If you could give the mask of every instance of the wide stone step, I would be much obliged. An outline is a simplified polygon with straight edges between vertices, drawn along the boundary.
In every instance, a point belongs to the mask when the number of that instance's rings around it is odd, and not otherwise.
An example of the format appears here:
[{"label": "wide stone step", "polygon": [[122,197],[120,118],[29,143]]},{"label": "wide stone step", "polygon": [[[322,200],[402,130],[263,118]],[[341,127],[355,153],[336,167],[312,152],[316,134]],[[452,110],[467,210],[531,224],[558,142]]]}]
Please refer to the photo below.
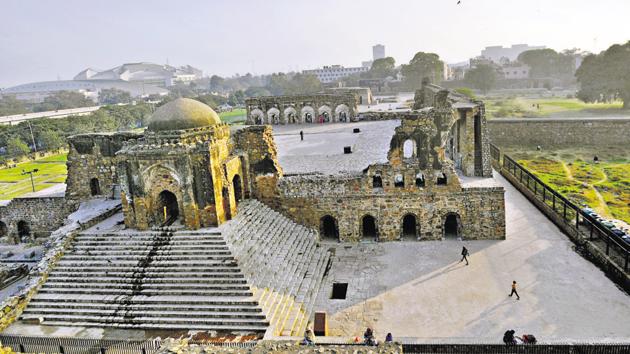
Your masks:
[{"label": "wide stone step", "polygon": [[227,273],[233,273],[242,274],[238,267],[209,267],[202,269],[198,267],[168,267],[154,266],[143,268],[133,266],[129,266],[125,268],[119,267],[114,268],[106,266],[57,266],[54,272],[66,272],[75,274],[90,273],[90,274],[97,273],[113,274],[116,273],[135,273],[142,272],[145,274],[155,273],[156,274],[170,273],[175,274],[189,274],[194,277],[193,273],[198,272],[199,275],[203,274],[218,273],[224,274]]},{"label": "wide stone step", "polygon": [[[210,284],[214,285],[227,284],[247,284],[246,280],[242,277],[237,279],[227,278],[173,277],[149,277],[143,276],[142,280],[143,284],[158,284],[163,283],[170,284],[184,284],[188,283],[195,284]],[[53,274],[48,277],[48,283],[59,283],[70,282],[74,284],[80,284],[84,283],[89,284],[106,284],[129,283],[135,279],[131,274],[125,277],[123,276],[97,277],[78,277],[58,276]]]},{"label": "wide stone step", "polygon": [[[211,281],[214,279],[244,279],[244,276],[239,269],[230,268],[224,272],[220,271],[216,271],[219,269],[209,270],[206,272],[165,272],[147,271],[143,273],[144,279],[155,279],[157,280],[169,278],[176,279],[198,279],[201,281]],[[123,279],[136,277],[137,273],[135,272],[109,271],[101,271],[85,272],[81,269],[73,269],[70,271],[61,271],[57,269],[50,273],[49,279],[57,277],[61,278],[65,277],[76,279],[85,279],[90,282],[92,278],[103,278],[114,277]]]},{"label": "wide stone step", "polygon": [[[62,258],[65,261],[93,261],[97,262],[108,261],[139,261],[147,258],[147,253],[140,255],[123,255],[125,254],[116,255],[68,254]],[[203,260],[226,261],[235,259],[230,255],[208,255],[204,254],[184,255],[174,255],[167,253],[161,254],[157,253],[150,258],[154,261],[176,261],[180,260],[182,261]]]},{"label": "wide stone step", "polygon": [[224,290],[181,289],[151,289],[141,288],[137,290],[127,289],[105,288],[51,288],[44,286],[39,291],[40,294],[48,293],[59,294],[89,294],[112,295],[143,295],[147,296],[160,295],[183,296],[197,295],[198,296],[252,296],[251,290],[242,290],[236,289],[232,290],[228,289]]},{"label": "wide stone step", "polygon": [[222,333],[244,334],[253,333],[264,333],[267,329],[267,324],[253,325],[243,326],[231,324],[220,325],[216,324],[210,325],[201,325],[197,324],[193,326],[185,324],[175,324],[147,323],[134,324],[126,323],[112,323],[92,322],[74,321],[70,323],[63,321],[46,321],[45,324],[52,326],[66,326],[70,325],[75,326],[104,328],[111,327],[125,329],[129,329],[150,330],[154,329],[167,330],[178,330],[176,329],[189,330],[193,329],[197,330],[216,331]]},{"label": "wide stone step", "polygon": [[226,245],[225,241],[194,240],[185,240],[168,242],[161,245],[157,244],[154,240],[135,240],[131,239],[126,241],[115,241],[103,240],[95,241],[93,240],[89,241],[87,240],[78,242],[77,245],[88,246],[112,246],[129,245],[146,246],[165,247],[171,244],[173,245],[186,246],[209,246],[207,247],[216,246],[224,246]]},{"label": "wide stone step", "polygon": [[[76,244],[71,247],[71,249],[78,250],[85,250],[101,252],[106,251],[143,251],[147,252],[153,249],[152,245],[127,245],[123,244],[111,245],[106,245],[100,246]],[[200,248],[193,245],[174,245],[170,244],[168,245],[159,247],[158,251],[195,251],[202,250],[211,252],[216,251],[229,251],[228,245],[213,245],[210,247],[206,247]]]},{"label": "wide stone step", "polygon": [[189,311],[185,310],[179,311],[166,310],[162,309],[156,310],[140,310],[130,309],[125,306],[119,306],[118,308],[102,309],[75,309],[53,308],[27,308],[23,313],[23,317],[28,316],[42,316],[46,318],[50,316],[76,315],[102,317],[116,316],[133,317],[176,317],[199,318],[226,319],[224,318],[246,319],[265,320],[265,316],[261,312],[238,311],[209,311],[195,310]]},{"label": "wide stone step", "polygon": [[[224,304],[222,305],[209,305],[168,303],[148,304],[131,304],[125,303],[123,307],[127,310],[142,311],[178,311],[193,312],[197,311],[220,312],[235,312],[262,313],[262,309],[252,304],[244,303],[239,303],[231,305]],[[121,308],[121,303],[91,303],[69,302],[54,302],[34,299],[29,304],[26,310],[33,309],[56,309],[65,310],[70,309],[98,311],[102,310],[107,311],[113,311]]]},{"label": "wide stone step", "polygon": [[187,243],[199,241],[214,242],[224,242],[224,239],[220,236],[210,236],[201,235],[197,236],[126,236],[76,236],[75,240],[80,243],[89,242],[111,242],[126,243],[130,241],[143,242],[154,242],[158,241],[161,242],[178,243],[183,242]]},{"label": "wide stone step", "polygon": [[[211,326],[217,325],[222,326],[228,325],[247,326],[264,326],[267,324],[265,319],[229,318],[204,318],[178,317],[169,317],[165,316],[159,317],[149,317],[145,316],[137,317],[128,317],[121,315],[103,316],[99,316],[63,314],[58,315],[52,314],[47,314],[44,318],[43,324],[48,324],[48,321],[65,321],[71,323],[78,321],[83,322],[141,324],[147,323],[158,324],[166,324],[170,325],[175,324],[187,325],[192,329],[198,325]],[[39,316],[34,314],[24,314],[22,317],[23,320],[38,319]]]},{"label": "wide stone step", "polygon": [[[109,256],[126,255],[139,255],[146,256],[149,250],[145,249],[139,250],[140,249],[131,250],[127,249],[101,250],[88,249],[84,248],[85,249],[76,249],[68,254],[73,255]],[[177,250],[169,249],[160,249],[154,253],[157,255],[172,255],[176,256],[191,255],[206,255],[211,256],[232,255],[228,249],[224,250],[210,251],[203,249],[181,249]]]},{"label": "wide stone step", "polygon": [[42,287],[49,290],[54,288],[67,289],[111,289],[113,286],[116,290],[131,289],[139,287],[144,290],[191,290],[210,291],[215,290],[220,291],[224,290],[228,291],[246,291],[250,290],[248,285],[225,283],[176,283],[145,283],[141,278],[140,283],[136,284],[130,282],[126,283],[95,282],[91,283],[85,282],[64,282],[48,281]]},{"label": "wide stone step", "polygon": [[[197,294],[184,297],[160,294],[155,296],[137,295],[124,299],[126,305],[149,305],[157,307],[164,306],[170,306],[174,304],[182,306],[186,305],[195,306],[257,306],[258,304],[253,297],[233,296],[201,296]],[[119,295],[85,294],[67,294],[45,293],[38,293],[31,302],[49,302],[75,304],[104,304],[119,305],[122,301]]]},{"label": "wide stone step", "polygon": [[[187,261],[175,261],[158,259],[160,260],[155,260],[146,265],[147,268],[152,267],[196,267],[237,267],[236,263],[229,261],[224,262],[218,261],[207,261],[207,262],[195,260]],[[61,266],[95,267],[134,267],[138,266],[139,261],[129,261],[117,260],[115,261],[99,260],[81,261],[67,260],[62,258],[58,264]]]}]

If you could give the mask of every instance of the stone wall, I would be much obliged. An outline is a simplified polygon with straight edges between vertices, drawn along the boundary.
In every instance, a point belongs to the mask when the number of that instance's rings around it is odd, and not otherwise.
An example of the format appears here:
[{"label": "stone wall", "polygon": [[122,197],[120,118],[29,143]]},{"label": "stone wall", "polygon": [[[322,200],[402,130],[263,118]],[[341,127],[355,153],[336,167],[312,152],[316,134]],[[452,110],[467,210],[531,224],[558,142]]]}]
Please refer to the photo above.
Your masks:
[{"label": "stone wall", "polygon": [[86,134],[76,135],[69,138],[69,147],[67,167],[68,171],[66,195],[67,199],[80,201],[95,197],[112,197],[114,193],[114,186],[118,186],[118,176],[117,165],[119,160],[116,155],[126,141],[139,138],[141,134],[131,133],[120,133],[110,134],[104,133],[102,134]]},{"label": "stone wall", "polygon": [[276,96],[267,96],[250,98],[246,100],[247,114],[247,124],[287,124],[318,123],[318,116],[327,116],[328,121],[334,122],[355,120],[359,96],[353,93],[343,92],[333,94],[328,93]]},{"label": "stone wall", "polygon": [[[61,226],[66,216],[75,210],[78,204],[63,197],[33,197],[31,198],[16,198],[4,206],[0,206],[0,229],[6,230],[5,234],[0,236],[5,238],[6,241],[14,243],[23,242],[30,242],[42,240],[49,236],[51,232]],[[19,229],[25,230],[23,235],[19,235]],[[22,222],[24,224],[19,228],[18,224]]]},{"label": "stone wall", "polygon": [[495,119],[488,121],[488,126],[492,143],[501,147],[535,147],[539,145],[544,148],[553,147],[571,147],[588,145],[593,146],[612,146],[627,143],[630,132],[630,118],[553,118],[525,118],[521,119]]},{"label": "stone wall", "polygon": [[168,339],[163,341],[162,346],[157,353],[223,353],[246,354],[265,354],[269,353],[298,354],[332,353],[343,354],[394,354],[403,353],[402,345],[397,343],[383,343],[377,346],[354,345],[344,344],[336,344],[314,345],[310,346],[300,345],[298,341],[266,340],[260,341],[254,346],[249,347],[227,346],[214,346],[210,344],[190,344],[185,340],[178,340]]}]

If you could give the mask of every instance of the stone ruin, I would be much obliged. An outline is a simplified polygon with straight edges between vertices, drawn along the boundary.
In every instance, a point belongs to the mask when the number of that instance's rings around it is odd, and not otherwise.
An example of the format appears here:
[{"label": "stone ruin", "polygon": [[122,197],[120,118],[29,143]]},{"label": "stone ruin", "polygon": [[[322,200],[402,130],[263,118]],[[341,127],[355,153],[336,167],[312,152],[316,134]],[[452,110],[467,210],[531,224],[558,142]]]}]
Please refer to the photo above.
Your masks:
[{"label": "stone ruin", "polygon": [[270,125],[340,122],[345,122],[356,121],[357,111],[357,104],[360,100],[360,96],[350,92],[338,92],[336,93],[323,93],[306,95],[269,96],[250,98],[246,100],[247,114],[247,124],[253,125],[272,124]]}]

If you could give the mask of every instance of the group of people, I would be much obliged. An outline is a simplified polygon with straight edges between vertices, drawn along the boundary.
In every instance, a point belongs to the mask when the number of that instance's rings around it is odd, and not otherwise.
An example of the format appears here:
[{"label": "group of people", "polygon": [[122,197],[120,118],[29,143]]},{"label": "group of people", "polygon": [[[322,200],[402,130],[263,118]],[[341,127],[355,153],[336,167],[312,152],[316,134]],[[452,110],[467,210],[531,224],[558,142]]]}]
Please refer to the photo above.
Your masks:
[{"label": "group of people", "polygon": [[[520,297],[516,289],[518,283],[514,280],[512,283],[511,287],[511,291],[509,295],[507,296],[511,297],[516,294],[516,299],[520,301]],[[469,253],[469,252],[465,246],[462,249],[461,253],[462,257],[460,261],[459,260],[460,263],[466,260],[466,264],[468,267],[469,263],[468,259]]]},{"label": "group of people", "polygon": [[[370,346],[377,346],[378,342],[375,337],[372,329],[368,327],[364,333],[363,338],[363,344]],[[314,339],[314,335],[313,331],[308,327],[305,332],[303,341],[300,343],[303,345],[315,345]],[[393,342],[393,337],[391,333],[387,333],[384,343],[389,343]],[[359,339],[357,336],[355,339],[355,343],[359,343]]]},{"label": "group of people", "polygon": [[521,336],[515,336],[515,331],[512,329],[505,332],[503,337],[503,341],[506,345],[529,344],[536,344],[537,340],[534,335],[528,334],[524,334]]}]

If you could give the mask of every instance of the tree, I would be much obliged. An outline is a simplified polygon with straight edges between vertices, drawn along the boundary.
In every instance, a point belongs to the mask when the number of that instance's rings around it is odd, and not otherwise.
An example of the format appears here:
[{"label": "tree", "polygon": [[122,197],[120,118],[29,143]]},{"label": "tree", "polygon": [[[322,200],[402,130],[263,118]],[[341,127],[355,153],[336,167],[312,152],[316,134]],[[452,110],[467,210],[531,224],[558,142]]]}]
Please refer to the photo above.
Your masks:
[{"label": "tree", "polygon": [[322,90],[321,83],[318,78],[314,75],[310,74],[303,74],[299,73],[295,74],[287,84],[284,91],[285,94],[308,94],[317,92]]},{"label": "tree", "polygon": [[571,76],[575,70],[575,66],[574,55],[569,52],[563,53],[559,53],[551,49],[539,49],[535,50],[529,50],[521,53],[518,57],[518,61],[527,65],[530,67],[529,75],[533,78],[539,78],[550,77],[559,78]]},{"label": "tree", "polygon": [[130,93],[126,91],[121,90],[114,88],[109,89],[102,89],[99,94],[98,99],[100,104],[109,105],[117,104],[122,103],[128,103],[132,101]]},{"label": "tree", "polygon": [[39,133],[39,139],[40,143],[45,149],[50,150],[55,150],[65,145],[65,141],[56,131],[47,129]]},{"label": "tree", "polygon": [[21,101],[10,95],[3,95],[0,99],[0,116],[20,114],[27,113],[28,111],[25,106]]},{"label": "tree", "polygon": [[444,68],[444,62],[442,62],[437,54],[431,53],[418,52],[409,63],[408,65],[403,65],[401,69],[402,73],[405,77],[405,80],[408,86],[412,88],[416,87],[420,87],[424,78],[428,78],[430,82],[437,83],[441,82],[443,80]]},{"label": "tree", "polygon": [[71,91],[58,91],[45,98],[43,102],[34,106],[33,111],[36,112],[49,111],[83,107],[94,106],[95,103],[90,99],[86,98],[83,93]]},{"label": "tree", "polygon": [[481,91],[485,94],[495,86],[497,78],[497,74],[496,69],[492,65],[484,64],[480,64],[475,67],[469,70],[465,74],[464,81],[472,87]]},{"label": "tree", "polygon": [[27,154],[31,151],[28,145],[18,137],[11,137],[7,142],[7,151],[10,157],[17,157],[22,156]]},{"label": "tree", "polygon": [[616,44],[610,47],[605,51],[597,55],[589,55],[583,60],[582,64],[575,74],[580,85],[580,89],[577,95],[578,98],[586,102],[605,102],[617,99],[622,99],[624,109],[630,108],[630,64],[630,40],[622,45]]},{"label": "tree", "polygon": [[245,90],[245,93],[244,91],[246,97],[254,97],[267,96],[271,95],[271,92],[265,88],[264,87],[252,86]]},{"label": "tree", "polygon": [[245,95],[244,91],[240,90],[237,90],[229,95],[227,103],[231,105],[231,106],[235,106],[239,105],[244,104],[245,100]]},{"label": "tree", "polygon": [[210,90],[215,91],[222,91],[225,80],[221,77],[216,75],[213,75],[210,79]]},{"label": "tree", "polygon": [[387,58],[376,59],[372,64],[371,68],[368,75],[372,78],[384,78],[395,75],[395,59],[391,57],[385,57]]}]

